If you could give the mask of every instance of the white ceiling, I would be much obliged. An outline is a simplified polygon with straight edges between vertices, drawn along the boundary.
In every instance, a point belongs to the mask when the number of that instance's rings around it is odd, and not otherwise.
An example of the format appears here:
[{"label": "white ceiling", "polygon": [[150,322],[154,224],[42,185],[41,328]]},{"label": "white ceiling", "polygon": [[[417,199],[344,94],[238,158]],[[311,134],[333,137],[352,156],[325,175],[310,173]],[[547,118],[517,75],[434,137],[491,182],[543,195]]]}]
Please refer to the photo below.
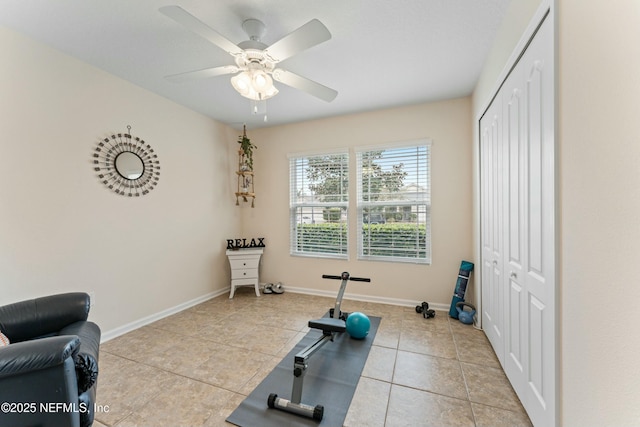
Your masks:
[{"label": "white ceiling", "polygon": [[[208,0],[0,0],[0,24],[19,32],[198,112],[238,128],[244,123],[254,128],[471,95],[502,18],[511,0]],[[249,101],[233,90],[228,75],[178,84],[166,81],[163,76],[210,67],[234,64],[232,56],[158,12],[159,7],[176,3],[236,44],[248,39],[240,25],[246,18],[258,18],[266,24],[266,31],[261,41],[269,45],[316,17],[331,31],[332,39],[283,61],[279,66],[339,91],[337,98],[329,103],[276,82],[280,93],[267,101],[268,122],[250,112]]]}]

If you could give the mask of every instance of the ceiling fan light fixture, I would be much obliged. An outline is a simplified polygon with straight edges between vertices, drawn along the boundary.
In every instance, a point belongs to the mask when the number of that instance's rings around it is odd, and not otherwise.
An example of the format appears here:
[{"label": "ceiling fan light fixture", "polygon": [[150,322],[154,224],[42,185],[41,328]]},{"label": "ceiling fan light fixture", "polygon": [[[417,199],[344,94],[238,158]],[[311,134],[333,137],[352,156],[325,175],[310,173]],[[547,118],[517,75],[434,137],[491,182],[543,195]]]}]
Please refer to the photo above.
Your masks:
[{"label": "ceiling fan light fixture", "polygon": [[245,72],[241,72],[231,78],[231,83],[235,90],[243,96],[247,96],[251,89],[251,77]]},{"label": "ceiling fan light fixture", "polygon": [[246,70],[231,78],[232,85],[239,94],[249,99],[258,101],[268,99],[276,95],[279,91],[273,84],[272,78],[265,72],[261,70]]},{"label": "ceiling fan light fixture", "polygon": [[273,85],[272,78],[262,71],[254,71],[252,81],[254,89],[260,92],[267,92]]}]

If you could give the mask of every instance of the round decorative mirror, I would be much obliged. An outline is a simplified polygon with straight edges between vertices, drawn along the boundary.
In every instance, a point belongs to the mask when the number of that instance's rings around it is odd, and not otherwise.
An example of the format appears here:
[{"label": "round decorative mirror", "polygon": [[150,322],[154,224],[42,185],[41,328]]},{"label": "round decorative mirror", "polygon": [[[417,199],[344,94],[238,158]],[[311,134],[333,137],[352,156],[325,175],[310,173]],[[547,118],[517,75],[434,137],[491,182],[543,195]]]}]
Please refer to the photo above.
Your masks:
[{"label": "round decorative mirror", "polygon": [[141,158],[136,153],[126,151],[118,154],[115,159],[115,169],[124,179],[134,180],[140,178],[144,172],[144,164]]},{"label": "round decorative mirror", "polygon": [[[94,171],[98,172],[98,179],[111,190],[117,194],[132,197],[137,197],[147,194],[156,186],[159,179],[160,171],[159,160],[151,147],[138,137],[133,137],[128,133],[122,134],[118,133],[104,139],[97,143],[93,157]],[[131,127],[127,126],[128,132],[130,132]]]}]

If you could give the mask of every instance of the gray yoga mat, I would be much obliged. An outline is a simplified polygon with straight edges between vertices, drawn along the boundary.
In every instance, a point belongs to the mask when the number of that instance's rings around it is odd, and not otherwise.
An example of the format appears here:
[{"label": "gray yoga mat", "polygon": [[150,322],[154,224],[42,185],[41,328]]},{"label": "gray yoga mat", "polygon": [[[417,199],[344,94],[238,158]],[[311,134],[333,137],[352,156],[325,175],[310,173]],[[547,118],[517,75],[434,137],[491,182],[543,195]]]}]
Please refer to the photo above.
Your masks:
[{"label": "gray yoga mat", "polygon": [[328,342],[310,358],[304,381],[302,403],[314,406],[320,404],[324,406],[324,416],[320,422],[309,418],[275,409],[268,409],[267,402],[269,394],[275,393],[279,396],[290,400],[292,390],[294,357],[299,351],[316,341],[323,333],[318,330],[311,330],[262,382],[254,390],[225,421],[242,427],[327,426],[342,426],[380,323],[380,317],[369,316],[371,327],[366,339],[360,340],[353,339],[346,333],[338,334],[333,342]]}]

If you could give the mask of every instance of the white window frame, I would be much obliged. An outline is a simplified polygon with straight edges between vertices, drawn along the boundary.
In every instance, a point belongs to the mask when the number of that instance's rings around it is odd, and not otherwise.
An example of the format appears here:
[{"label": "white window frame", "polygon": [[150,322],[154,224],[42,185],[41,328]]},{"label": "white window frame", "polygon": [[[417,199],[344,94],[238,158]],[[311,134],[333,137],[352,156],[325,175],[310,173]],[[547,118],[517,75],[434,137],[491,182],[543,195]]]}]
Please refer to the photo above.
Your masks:
[{"label": "white window frame", "polygon": [[[301,166],[299,162],[303,162],[307,159],[315,157],[336,156],[344,156],[344,175],[349,182],[349,151],[346,149],[335,149],[328,151],[316,152],[294,153],[289,154],[290,184],[290,255],[294,256],[345,259],[349,258],[348,206],[349,192],[348,183],[346,189],[341,195],[345,197],[343,201],[325,202],[317,200],[305,200],[299,194],[305,184],[299,181],[298,168]],[[317,208],[321,211],[327,208],[332,208],[334,207],[341,207],[344,220],[339,221],[344,227],[345,236],[339,247],[336,247],[339,253],[317,251],[299,250],[298,233],[298,227],[301,223],[297,219],[301,209],[312,209]],[[315,216],[312,215],[312,220],[315,221]]]},{"label": "white window frame", "polygon": [[[357,219],[358,260],[399,262],[408,263],[431,264],[432,257],[431,248],[431,153],[432,141],[427,139],[409,141],[373,146],[355,147],[357,179],[356,187]],[[409,177],[409,181],[414,178],[419,182],[423,182],[423,186],[417,187],[415,193],[403,193],[403,198],[371,201],[362,200],[365,195],[363,189],[363,172],[362,157],[364,153],[374,151],[397,150],[416,147],[426,147],[426,165],[417,165],[415,173],[420,176]],[[416,256],[390,255],[373,255],[364,253],[378,248],[372,247],[370,235],[366,236],[363,230],[365,223],[364,217],[365,211],[374,208],[380,208],[386,206],[407,207],[415,214],[416,220],[415,224],[417,229],[423,224],[425,228],[425,242],[416,242],[415,252]],[[423,252],[425,257],[420,257],[420,243],[424,243]],[[420,156],[416,155],[415,159],[418,161]],[[406,253],[407,249],[399,250]],[[420,236],[419,231],[415,236]],[[420,169],[424,166],[425,170]]]}]

